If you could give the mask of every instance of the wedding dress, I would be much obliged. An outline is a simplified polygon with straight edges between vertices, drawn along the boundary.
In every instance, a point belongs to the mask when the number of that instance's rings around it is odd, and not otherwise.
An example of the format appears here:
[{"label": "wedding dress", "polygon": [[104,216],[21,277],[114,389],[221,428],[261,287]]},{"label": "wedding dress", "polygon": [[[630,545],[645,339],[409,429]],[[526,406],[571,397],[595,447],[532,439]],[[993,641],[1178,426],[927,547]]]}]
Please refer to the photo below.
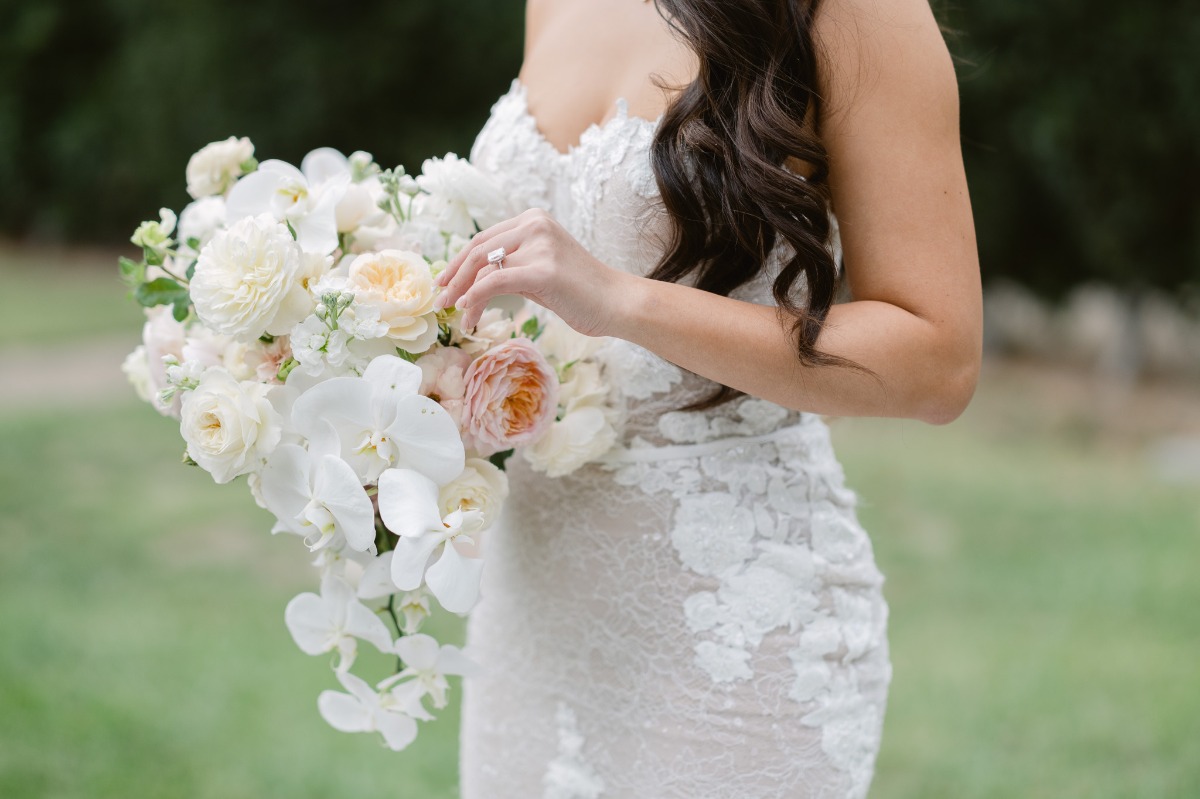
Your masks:
[{"label": "wedding dress", "polygon": [[[532,471],[520,456],[508,461],[511,494],[500,522],[485,534],[482,600],[469,618],[467,647],[483,672],[464,681],[461,745],[462,799],[765,799],[769,797],[861,797],[870,787],[890,676],[880,575],[822,419],[747,397],[705,412],[682,412],[677,409],[711,392],[715,385],[621,339],[606,339],[600,355],[623,408],[620,448],[605,461],[556,480]],[[661,254],[667,221],[660,207],[648,152],[656,122],[629,115],[624,101],[608,122],[590,127],[571,150],[562,154],[542,135],[527,107],[524,86],[517,81],[496,103],[470,155],[522,207],[546,208],[601,261],[618,269],[644,274]],[[739,299],[772,303],[767,274],[733,293]]]}]

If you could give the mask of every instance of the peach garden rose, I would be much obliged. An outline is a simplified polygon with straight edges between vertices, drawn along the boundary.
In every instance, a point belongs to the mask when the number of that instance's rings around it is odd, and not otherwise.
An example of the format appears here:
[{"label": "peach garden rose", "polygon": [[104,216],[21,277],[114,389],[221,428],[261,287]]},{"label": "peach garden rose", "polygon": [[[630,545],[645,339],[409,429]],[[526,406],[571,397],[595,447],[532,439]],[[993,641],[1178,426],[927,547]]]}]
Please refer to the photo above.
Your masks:
[{"label": "peach garden rose", "polygon": [[531,340],[523,336],[508,340],[488,350],[471,364],[465,376],[466,384],[462,417],[463,434],[468,444],[480,455],[487,456],[537,440],[554,421],[558,402],[558,381],[554,371]]}]

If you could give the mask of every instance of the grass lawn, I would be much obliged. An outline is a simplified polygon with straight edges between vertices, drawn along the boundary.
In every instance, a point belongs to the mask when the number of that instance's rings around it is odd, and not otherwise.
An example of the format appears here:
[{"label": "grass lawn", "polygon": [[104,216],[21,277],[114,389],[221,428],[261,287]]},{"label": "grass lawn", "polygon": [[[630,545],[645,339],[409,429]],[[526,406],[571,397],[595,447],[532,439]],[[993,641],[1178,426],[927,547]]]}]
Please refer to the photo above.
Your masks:
[{"label": "grass lawn", "polygon": [[[888,583],[895,676],[873,798],[1000,797],[1189,797],[1200,787],[1200,594],[1200,490],[1156,483],[1134,445],[1073,424],[1045,425],[1045,410],[1011,373],[987,375],[976,404],[957,424],[944,428],[884,420],[837,420],[835,437]],[[453,708],[402,754],[389,753],[371,736],[347,736],[327,728],[314,707],[319,691],[337,687],[324,658],[305,658],[282,625],[283,606],[296,592],[313,589],[312,574],[295,540],[270,537],[268,515],[254,506],[244,486],[222,487],[180,464],[177,429],[132,399],[82,411],[0,410],[0,797],[74,799],[390,796],[406,799],[454,798],[457,731]],[[128,333],[138,318],[102,272],[72,281],[64,308],[94,315],[67,324],[74,333]],[[1,343],[31,343],[34,278],[9,282],[15,260],[0,256],[5,283],[19,287]],[[440,630],[450,641],[462,634],[453,624]]]}]

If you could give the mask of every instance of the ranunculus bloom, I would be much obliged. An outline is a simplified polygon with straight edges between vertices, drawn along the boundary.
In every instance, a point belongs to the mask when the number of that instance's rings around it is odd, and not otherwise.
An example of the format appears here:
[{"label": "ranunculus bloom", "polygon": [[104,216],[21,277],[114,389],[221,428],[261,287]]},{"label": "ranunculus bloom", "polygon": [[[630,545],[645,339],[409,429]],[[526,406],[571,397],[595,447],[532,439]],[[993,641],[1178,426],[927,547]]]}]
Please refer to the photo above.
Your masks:
[{"label": "ranunculus bloom", "polygon": [[379,320],[388,326],[387,337],[400,347],[411,353],[423,353],[437,340],[438,327],[433,305],[435,290],[429,265],[419,253],[390,249],[377,253],[368,253],[358,256],[349,266],[347,288],[353,291],[358,302],[380,308]]},{"label": "ranunculus bloom", "polygon": [[554,420],[558,401],[558,382],[553,370],[529,338],[519,337],[509,340],[487,351],[472,363],[467,372],[462,421],[464,435],[471,447],[483,457],[537,440]]}]

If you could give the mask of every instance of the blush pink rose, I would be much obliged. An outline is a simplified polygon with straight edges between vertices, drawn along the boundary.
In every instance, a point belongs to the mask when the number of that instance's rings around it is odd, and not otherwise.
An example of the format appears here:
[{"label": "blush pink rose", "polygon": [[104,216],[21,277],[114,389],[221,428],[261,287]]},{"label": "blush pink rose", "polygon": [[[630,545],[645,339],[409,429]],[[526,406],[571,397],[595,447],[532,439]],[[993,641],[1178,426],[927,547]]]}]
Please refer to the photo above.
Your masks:
[{"label": "blush pink rose", "polygon": [[416,362],[422,371],[422,381],[420,393],[435,400],[449,413],[461,430],[463,401],[466,389],[466,374],[472,361],[471,355],[458,347],[442,347],[424,355]]},{"label": "blush pink rose", "polygon": [[465,442],[483,457],[537,440],[554,421],[558,403],[558,382],[554,371],[528,337],[511,338],[488,350],[472,362],[465,375],[465,388],[462,421]]}]

